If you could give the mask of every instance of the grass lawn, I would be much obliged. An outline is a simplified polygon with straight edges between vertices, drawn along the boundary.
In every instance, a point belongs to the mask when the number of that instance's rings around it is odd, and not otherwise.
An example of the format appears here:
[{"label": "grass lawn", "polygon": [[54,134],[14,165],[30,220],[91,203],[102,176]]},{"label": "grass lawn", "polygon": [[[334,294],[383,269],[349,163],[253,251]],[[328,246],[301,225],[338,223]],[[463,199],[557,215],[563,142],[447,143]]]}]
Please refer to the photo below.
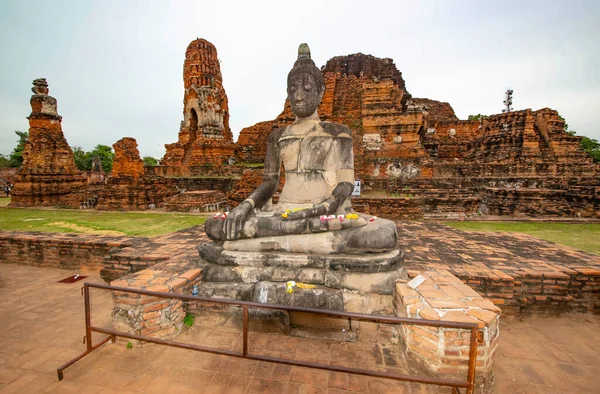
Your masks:
[{"label": "grass lawn", "polygon": [[146,237],[155,237],[204,223],[207,216],[191,214],[163,213],[111,212],[84,211],[52,209],[16,209],[0,207],[0,230],[15,231],[69,232],[74,233],[84,233],[102,235],[122,235]]},{"label": "grass lawn", "polygon": [[537,222],[473,222],[462,221],[458,222],[446,222],[443,223],[459,230],[474,231],[518,232],[527,234],[553,242],[600,255],[600,224],[596,223],[592,224]]},{"label": "grass lawn", "polygon": [[0,207],[5,207],[9,204],[10,200],[10,197],[0,197]]}]

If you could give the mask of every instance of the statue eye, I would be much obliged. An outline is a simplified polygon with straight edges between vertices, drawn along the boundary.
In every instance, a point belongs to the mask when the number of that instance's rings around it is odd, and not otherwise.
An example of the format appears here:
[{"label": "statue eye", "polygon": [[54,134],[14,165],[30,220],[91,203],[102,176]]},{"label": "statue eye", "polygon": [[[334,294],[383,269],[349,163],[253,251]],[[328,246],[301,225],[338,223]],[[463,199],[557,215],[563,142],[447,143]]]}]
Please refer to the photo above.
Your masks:
[{"label": "statue eye", "polygon": [[290,87],[290,92],[296,92],[297,88],[294,86],[292,87]]},{"label": "statue eye", "polygon": [[308,84],[305,84],[304,87],[305,90],[308,91],[312,89],[312,85]]}]

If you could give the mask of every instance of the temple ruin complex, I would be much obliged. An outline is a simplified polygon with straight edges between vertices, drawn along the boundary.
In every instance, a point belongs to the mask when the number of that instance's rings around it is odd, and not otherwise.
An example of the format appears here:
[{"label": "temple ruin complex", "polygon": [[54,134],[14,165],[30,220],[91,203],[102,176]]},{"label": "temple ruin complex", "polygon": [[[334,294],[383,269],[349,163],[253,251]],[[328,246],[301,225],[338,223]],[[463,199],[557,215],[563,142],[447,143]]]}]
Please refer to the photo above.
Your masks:
[{"label": "temple ruin complex", "polygon": [[[535,111],[529,109],[493,115],[479,120],[459,120],[450,104],[423,98],[412,98],[400,73],[391,59],[381,59],[368,55],[357,54],[332,58],[322,69],[327,90],[319,109],[322,119],[342,123],[353,130],[356,177],[362,181],[366,191],[383,191],[392,196],[408,197],[417,200],[421,214],[430,217],[464,216],[474,214],[599,217],[600,168],[580,146],[581,137],[569,135],[557,111],[546,108]],[[282,112],[274,121],[262,122],[242,130],[237,145],[237,154],[243,161],[260,162],[264,156],[265,140],[271,130],[294,121],[287,101]],[[404,203],[395,216],[403,216]],[[387,203],[399,204],[399,200],[392,200]]]},{"label": "temple ruin complex", "polygon": [[[353,130],[355,177],[362,182],[362,196],[353,198],[362,212],[397,218],[458,218],[482,214],[523,216],[600,217],[600,168],[580,146],[581,137],[569,135],[557,111],[547,108],[535,111],[528,109],[486,116],[476,120],[459,120],[449,103],[411,96],[401,73],[392,59],[360,54],[333,57],[321,68],[326,89],[318,110],[322,120],[343,124]],[[235,144],[229,124],[229,109],[216,48],[205,39],[195,39],[187,48],[183,68],[184,91],[183,116],[177,142],[165,145],[166,152],[158,167],[142,166],[135,141],[121,140],[124,157],[137,156],[126,162],[133,174],[123,172],[118,160],[111,174],[86,174],[78,171],[60,126],[61,118],[56,112],[56,100],[47,94],[47,85],[44,79],[36,79],[30,117],[30,136],[24,152],[24,162],[15,181],[13,206],[31,206],[98,207],[102,209],[147,209],[153,207],[199,212],[236,206],[260,183],[267,137],[271,131],[293,122],[294,116],[287,100],[281,114],[275,118],[244,128]]]}]

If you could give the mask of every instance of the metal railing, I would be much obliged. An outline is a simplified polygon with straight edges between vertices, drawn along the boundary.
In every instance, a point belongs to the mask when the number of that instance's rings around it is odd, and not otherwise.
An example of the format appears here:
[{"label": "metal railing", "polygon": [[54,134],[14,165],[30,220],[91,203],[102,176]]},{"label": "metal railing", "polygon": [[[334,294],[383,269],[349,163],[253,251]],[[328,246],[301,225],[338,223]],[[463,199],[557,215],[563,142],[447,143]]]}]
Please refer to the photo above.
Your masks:
[{"label": "metal railing", "polygon": [[[459,388],[466,388],[466,393],[473,393],[474,388],[477,348],[477,339],[478,327],[476,323],[428,320],[388,316],[379,316],[337,311],[298,307],[225,299],[209,298],[165,292],[161,292],[121,287],[86,282],[82,289],[85,307],[85,322],[86,332],[85,341],[87,348],[83,353],[63,365],[57,369],[58,380],[62,380],[64,370],[110,340],[114,343],[116,337],[120,337],[175,347],[254,360],[270,362],[360,375],[443,386],[452,387],[454,393],[460,393]],[[249,314],[248,308],[257,308],[283,310],[290,312],[300,312],[324,315],[329,317],[349,319],[350,324],[353,320],[389,324],[402,324],[470,330],[470,344],[467,377],[465,381],[393,373],[309,362],[272,357],[249,353],[248,348]],[[132,293],[160,298],[175,299],[185,301],[213,303],[228,305],[241,306],[243,315],[242,326],[243,334],[242,353],[233,351],[155,338],[93,326],[91,322],[90,288],[94,288],[122,292]],[[92,345],[92,331],[109,335],[96,345]]]}]

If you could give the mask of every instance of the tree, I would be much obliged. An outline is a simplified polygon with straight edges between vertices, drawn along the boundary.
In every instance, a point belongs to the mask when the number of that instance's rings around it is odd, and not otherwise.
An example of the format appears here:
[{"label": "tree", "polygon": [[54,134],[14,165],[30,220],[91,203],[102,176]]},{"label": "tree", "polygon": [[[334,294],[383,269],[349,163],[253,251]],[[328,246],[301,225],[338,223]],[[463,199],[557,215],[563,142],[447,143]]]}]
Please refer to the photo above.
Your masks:
[{"label": "tree", "polygon": [[[581,148],[589,154],[593,158],[594,162],[600,162],[600,143],[596,139],[592,139],[583,135],[580,144]],[[572,130],[569,130],[569,126],[564,118],[559,114],[559,119],[564,122],[564,129],[566,133],[572,136],[576,136],[576,131]]]},{"label": "tree", "polygon": [[101,161],[103,170],[108,174],[112,169],[114,156],[114,152],[110,146],[100,144],[95,146],[94,150],[89,152],[90,160],[90,170],[91,168],[91,158],[95,157],[99,157]]},{"label": "tree", "polygon": [[74,160],[76,165],[79,170],[84,171],[91,171],[91,166],[92,160],[90,156],[89,152],[85,152],[81,147],[77,146],[73,146],[72,149],[74,156]]},{"label": "tree", "polygon": [[6,155],[0,154],[0,168],[3,168],[10,167],[10,161],[8,156]]},{"label": "tree", "polygon": [[9,160],[9,167],[19,167],[22,165],[23,161],[22,153],[26,142],[28,137],[28,132],[24,132],[15,130],[14,132],[18,135],[19,139],[17,142],[17,146],[15,147],[10,155]]},{"label": "tree", "polygon": [[144,156],[143,159],[144,166],[154,166],[158,165],[158,160],[150,156]]},{"label": "tree", "polygon": [[583,150],[590,154],[594,161],[595,162],[600,162],[600,144],[596,139],[592,139],[585,136],[583,136],[581,142],[581,146]]},{"label": "tree", "polygon": [[566,119],[559,114],[558,116],[561,121],[564,122],[564,129],[567,133],[571,135],[575,135],[575,132],[573,131],[569,131],[569,126],[567,122],[566,124]]}]

